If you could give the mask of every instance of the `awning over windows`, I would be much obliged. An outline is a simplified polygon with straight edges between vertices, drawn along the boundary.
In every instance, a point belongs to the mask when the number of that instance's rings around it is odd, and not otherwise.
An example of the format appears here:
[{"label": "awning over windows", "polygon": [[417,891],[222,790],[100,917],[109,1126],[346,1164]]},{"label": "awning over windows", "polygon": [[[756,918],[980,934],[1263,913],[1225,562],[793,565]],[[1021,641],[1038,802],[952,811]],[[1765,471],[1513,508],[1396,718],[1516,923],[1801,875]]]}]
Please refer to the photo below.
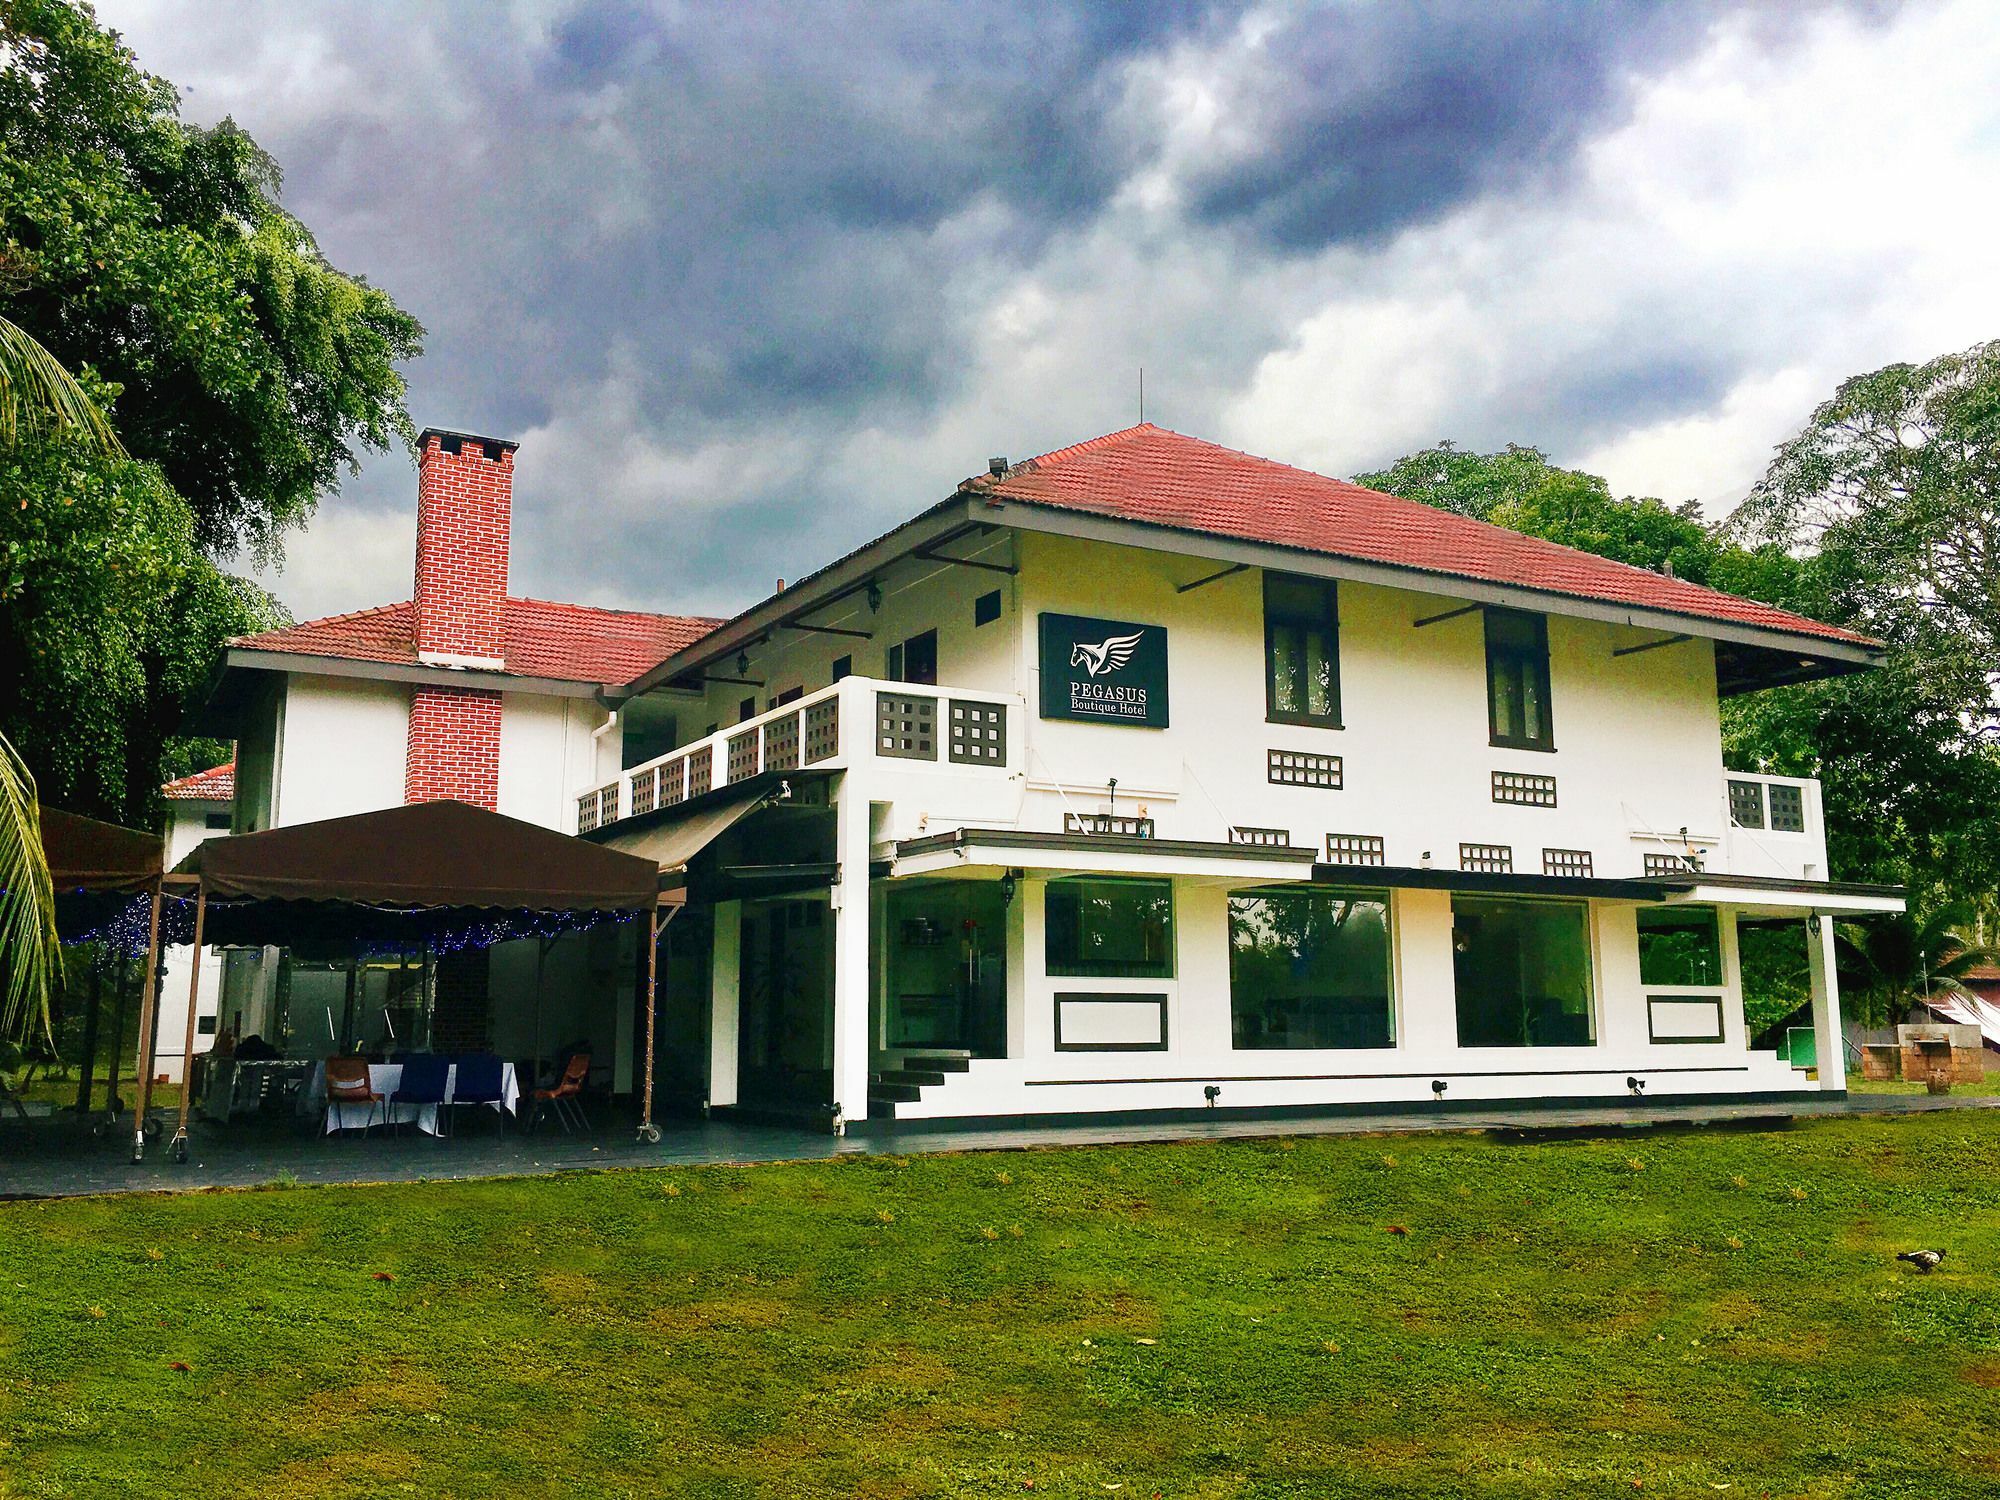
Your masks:
[{"label": "awning over windows", "polygon": [[1639,878],[1605,878],[1471,871],[1439,868],[1314,864],[1312,878],[1320,883],[1367,888],[1433,889],[1467,893],[1573,897],[1648,902],[1726,905],[1753,912],[1792,916],[1903,911],[1905,897],[1901,887],[1854,883],[1802,881],[1705,873]]},{"label": "awning over windows", "polygon": [[629,830],[617,827],[600,841],[605,848],[643,857],[664,873],[682,869],[732,827],[780,794],[780,783],[776,777],[760,777],[691,802],[683,815],[652,818]]}]

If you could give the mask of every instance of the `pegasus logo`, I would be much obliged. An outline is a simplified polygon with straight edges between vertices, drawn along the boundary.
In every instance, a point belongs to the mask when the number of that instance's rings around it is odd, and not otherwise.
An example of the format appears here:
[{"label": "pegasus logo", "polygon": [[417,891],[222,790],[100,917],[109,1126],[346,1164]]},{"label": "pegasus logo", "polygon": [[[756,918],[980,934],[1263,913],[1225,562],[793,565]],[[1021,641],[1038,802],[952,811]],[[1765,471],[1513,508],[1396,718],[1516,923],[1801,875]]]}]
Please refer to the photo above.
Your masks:
[{"label": "pegasus logo", "polygon": [[1090,677],[1102,676],[1126,665],[1132,658],[1144,631],[1140,631],[1125,635],[1111,637],[1098,644],[1075,643],[1070,665],[1084,667]]}]

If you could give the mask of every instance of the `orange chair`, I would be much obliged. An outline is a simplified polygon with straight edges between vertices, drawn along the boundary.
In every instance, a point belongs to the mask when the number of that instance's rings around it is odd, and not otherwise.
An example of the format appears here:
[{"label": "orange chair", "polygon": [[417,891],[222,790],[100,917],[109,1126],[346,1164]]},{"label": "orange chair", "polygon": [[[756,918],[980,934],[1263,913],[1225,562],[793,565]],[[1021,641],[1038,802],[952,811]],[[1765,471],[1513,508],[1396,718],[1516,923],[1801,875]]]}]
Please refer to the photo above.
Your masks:
[{"label": "orange chair", "polygon": [[331,1124],[336,1106],[364,1104],[370,1107],[363,1132],[373,1126],[378,1109],[385,1124],[388,1120],[387,1099],[374,1089],[368,1063],[360,1057],[332,1057],[326,1060],[326,1123]]},{"label": "orange chair", "polygon": [[527,1125],[530,1132],[546,1108],[552,1108],[567,1134],[571,1132],[573,1122],[587,1132],[590,1127],[580,1103],[580,1097],[591,1066],[591,1054],[575,1053],[570,1056],[558,1081],[553,1087],[538,1087],[533,1092],[534,1107]]}]

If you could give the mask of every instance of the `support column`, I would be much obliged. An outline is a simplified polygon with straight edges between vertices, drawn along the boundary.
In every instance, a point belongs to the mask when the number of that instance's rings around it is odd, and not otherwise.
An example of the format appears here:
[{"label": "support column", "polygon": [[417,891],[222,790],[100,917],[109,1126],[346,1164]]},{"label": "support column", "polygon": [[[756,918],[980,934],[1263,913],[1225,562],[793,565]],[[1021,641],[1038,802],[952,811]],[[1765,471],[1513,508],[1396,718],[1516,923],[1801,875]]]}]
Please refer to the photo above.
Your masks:
[{"label": "support column", "polygon": [[710,1108],[732,1106],[738,1102],[742,902],[731,900],[715,904],[711,950],[709,1060],[707,1098]]},{"label": "support column", "polygon": [[1807,919],[1808,966],[1819,1090],[1826,1092],[1846,1093],[1845,1069],[1834,939],[1834,924],[1830,918],[1815,914]]},{"label": "support column", "polygon": [[[1393,893],[1393,921],[1399,1001],[1397,1042],[1404,1053],[1418,1068],[1447,1068],[1453,1065],[1458,1051],[1456,993],[1451,896],[1446,890],[1400,889]],[[1422,1079],[1415,1086],[1425,1096],[1430,1092]]]},{"label": "support column", "polygon": [[836,802],[836,856],[839,874],[831,894],[834,929],[832,1001],[833,1100],[842,1119],[864,1120],[867,1116],[871,1056],[869,947],[871,934],[869,862],[871,834],[871,809],[864,789],[850,773],[843,776]]}]

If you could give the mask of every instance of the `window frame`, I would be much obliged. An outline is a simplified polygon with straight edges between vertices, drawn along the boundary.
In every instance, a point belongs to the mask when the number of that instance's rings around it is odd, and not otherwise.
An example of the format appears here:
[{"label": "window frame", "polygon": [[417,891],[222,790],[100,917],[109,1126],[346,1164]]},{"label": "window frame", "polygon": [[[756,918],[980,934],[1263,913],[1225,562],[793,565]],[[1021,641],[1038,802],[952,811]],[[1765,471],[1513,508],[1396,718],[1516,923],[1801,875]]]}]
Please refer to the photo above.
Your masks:
[{"label": "window frame", "polygon": [[[1548,616],[1532,612],[1490,606],[1482,611],[1485,660],[1485,686],[1489,728],[1490,746],[1554,754],[1556,747],[1554,739]],[[1498,661],[1525,657],[1541,693],[1543,730],[1539,737],[1503,734],[1498,715],[1495,668]],[[1496,643],[1493,625],[1496,619],[1528,622],[1537,637],[1536,645],[1527,651]]]},{"label": "window frame", "polygon": [[[1232,1051],[1252,1053],[1287,1052],[1381,1052],[1399,1049],[1402,1039],[1397,957],[1397,915],[1393,892],[1385,889],[1305,883],[1297,886],[1251,887],[1227,892],[1226,917],[1229,964],[1229,1003]],[[1291,902],[1310,900],[1368,902],[1381,906],[1384,943],[1382,979],[1386,1040],[1342,1045],[1246,1043],[1239,1031],[1237,958],[1240,902]]]},{"label": "window frame", "polygon": [[[888,647],[885,653],[885,667],[888,680],[919,686],[938,686],[939,665],[938,632],[935,626],[916,633]],[[926,642],[930,661],[929,675],[922,678],[911,676],[910,647]]]},{"label": "window frame", "polygon": [[[1043,975],[1053,979],[1131,980],[1154,982],[1175,980],[1178,976],[1178,904],[1173,879],[1165,877],[1079,875],[1053,878],[1045,884],[1043,896]],[[1083,885],[1162,889],[1166,896],[1165,956],[1162,968],[1141,972],[1110,972],[1102,967],[1092,967],[1080,957],[1059,960],[1054,950],[1055,928],[1049,917],[1049,898],[1061,889],[1077,889]],[[1131,970],[1137,966],[1114,960],[1116,967]]]},{"label": "window frame", "polygon": [[1581,920],[1582,953],[1586,967],[1582,1014],[1587,1035],[1584,1041],[1538,1042],[1466,1041],[1464,998],[1458,987],[1457,965],[1454,961],[1454,1045],[1461,1050],[1485,1050],[1525,1051],[1594,1049],[1603,1046],[1603,956],[1600,950],[1597,906],[1586,898],[1530,896],[1483,892],[1455,891],[1451,893],[1451,912],[1455,961],[1462,902],[1475,906],[1505,906],[1565,910]]},{"label": "window frame", "polygon": [[[1340,650],[1339,594],[1337,581],[1267,569],[1263,571],[1262,598],[1267,723],[1338,730],[1344,728]],[[1330,687],[1331,709],[1326,715],[1279,709],[1274,647],[1275,628],[1281,624],[1308,630],[1324,630],[1328,636],[1328,659],[1332,667]],[[1274,586],[1307,586],[1321,591],[1324,597],[1324,614],[1278,608],[1273,605]]]}]

